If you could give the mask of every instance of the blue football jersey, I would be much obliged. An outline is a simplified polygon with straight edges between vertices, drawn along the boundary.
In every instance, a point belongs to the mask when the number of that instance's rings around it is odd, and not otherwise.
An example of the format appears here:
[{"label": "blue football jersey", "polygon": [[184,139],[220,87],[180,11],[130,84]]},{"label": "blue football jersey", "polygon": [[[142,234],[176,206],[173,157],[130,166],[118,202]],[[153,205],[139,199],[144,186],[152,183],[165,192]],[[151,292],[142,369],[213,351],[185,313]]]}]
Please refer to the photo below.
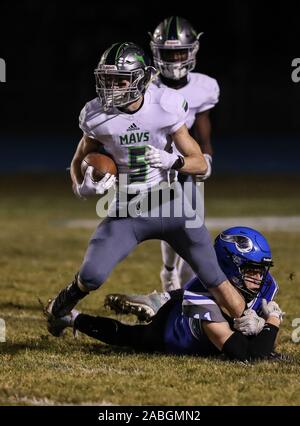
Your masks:
[{"label": "blue football jersey", "polygon": [[[215,302],[212,296],[202,284],[196,276],[184,286],[183,301],[179,300],[175,302],[169,314],[165,329],[164,339],[166,352],[177,354],[184,354],[206,356],[218,354],[220,352],[211,342],[201,328],[201,321],[204,320],[214,322],[224,322],[228,320]],[[266,280],[256,298],[246,305],[260,314],[262,299],[265,298],[268,302],[273,300],[278,290],[278,286],[274,278],[268,273]]]}]

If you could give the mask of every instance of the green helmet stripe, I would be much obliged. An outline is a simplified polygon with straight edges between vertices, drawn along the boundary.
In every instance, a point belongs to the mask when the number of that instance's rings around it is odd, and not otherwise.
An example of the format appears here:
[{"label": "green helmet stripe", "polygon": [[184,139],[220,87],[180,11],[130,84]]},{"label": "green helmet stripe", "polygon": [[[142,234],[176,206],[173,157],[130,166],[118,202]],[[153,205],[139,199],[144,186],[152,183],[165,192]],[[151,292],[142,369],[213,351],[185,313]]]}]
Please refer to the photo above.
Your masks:
[{"label": "green helmet stripe", "polygon": [[171,40],[175,40],[178,39],[177,24],[177,18],[173,16],[172,16],[169,21],[167,37],[167,39]]},{"label": "green helmet stripe", "polygon": [[115,52],[119,50],[119,47],[120,43],[114,43],[106,52],[106,60],[107,64],[111,65],[115,65],[116,60],[116,56]]},{"label": "green helmet stripe", "polygon": [[177,15],[176,17],[176,27],[177,39],[179,39],[179,19]]},{"label": "green helmet stripe", "polygon": [[119,56],[120,51],[122,48],[126,43],[121,43],[116,53],[115,58],[115,62],[116,62]]},{"label": "green helmet stripe", "polygon": [[136,53],[135,52],[134,56],[136,60],[141,62],[142,63],[146,66],[146,64],[143,56]]},{"label": "green helmet stripe", "polygon": [[169,33],[171,22],[173,17],[172,17],[168,18],[168,19],[166,27],[166,39],[169,39]]}]

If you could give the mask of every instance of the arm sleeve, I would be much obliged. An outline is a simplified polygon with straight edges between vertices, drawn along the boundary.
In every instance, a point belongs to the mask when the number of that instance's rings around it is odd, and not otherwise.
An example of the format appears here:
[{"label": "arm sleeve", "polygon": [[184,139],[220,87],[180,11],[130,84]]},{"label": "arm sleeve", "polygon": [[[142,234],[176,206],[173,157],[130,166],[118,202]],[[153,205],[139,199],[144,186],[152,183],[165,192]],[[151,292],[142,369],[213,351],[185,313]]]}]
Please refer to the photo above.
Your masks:
[{"label": "arm sleeve", "polygon": [[241,333],[236,331],[229,337],[223,346],[222,351],[231,359],[243,361],[259,359],[263,358],[269,355],[273,350],[276,337],[279,329],[275,326],[271,324],[266,323],[266,324],[260,333],[251,340],[245,336]]}]

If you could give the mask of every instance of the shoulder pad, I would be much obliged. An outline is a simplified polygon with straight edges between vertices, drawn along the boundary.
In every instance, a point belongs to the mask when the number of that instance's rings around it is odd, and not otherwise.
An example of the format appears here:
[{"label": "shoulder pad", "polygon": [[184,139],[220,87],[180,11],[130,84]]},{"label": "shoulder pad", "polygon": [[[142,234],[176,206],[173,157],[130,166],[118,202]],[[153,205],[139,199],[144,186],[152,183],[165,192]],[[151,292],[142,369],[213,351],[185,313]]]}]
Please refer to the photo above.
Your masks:
[{"label": "shoulder pad", "polygon": [[191,73],[191,78],[194,82],[194,84],[196,84],[208,91],[214,90],[218,85],[217,80],[205,74],[199,73]]},{"label": "shoulder pad", "polygon": [[175,90],[165,87],[160,89],[162,93],[160,99],[160,105],[164,111],[168,112],[168,113],[176,115],[180,115],[188,110],[188,106],[187,102],[183,96]]},{"label": "shoulder pad", "polygon": [[89,131],[87,123],[87,117],[88,113],[87,109],[87,105],[85,105],[83,109],[81,111],[79,117],[79,126],[82,131],[87,134]]},{"label": "shoulder pad", "polygon": [[191,292],[186,290],[183,295],[182,310],[184,315],[191,318],[213,322],[227,322],[223,315],[219,307],[213,299],[208,293],[203,293]]},{"label": "shoulder pad", "polygon": [[267,300],[267,302],[274,300],[279,288],[277,283],[270,273],[269,272],[262,287],[262,288],[255,299],[248,303],[247,306],[255,311],[260,314],[261,313],[261,309],[262,301],[263,298]]},{"label": "shoulder pad", "polygon": [[160,78],[157,76],[156,78],[152,80],[150,85],[149,88],[152,84],[157,87],[162,87],[162,84]]},{"label": "shoulder pad", "polygon": [[191,108],[199,108],[204,110],[211,108],[218,102],[220,89],[218,84],[216,80],[204,74],[196,73],[190,73],[190,83],[187,87],[188,92],[187,98]]},{"label": "shoulder pad", "polygon": [[79,117],[79,126],[83,131],[85,133],[89,136],[94,137],[93,131],[92,130],[95,126],[95,121],[103,112],[103,110],[99,102],[99,98],[96,98],[91,101],[87,103],[81,111]]},{"label": "shoulder pad", "polygon": [[100,103],[98,98],[94,98],[94,99],[86,103],[80,114],[80,120],[85,121],[87,122],[93,120],[94,116],[99,116],[102,112],[103,114],[103,109]]},{"label": "shoulder pad", "polygon": [[[264,298],[268,299],[267,300],[267,302],[272,301],[275,297],[279,289],[278,285],[276,281],[273,276],[269,273],[268,274],[262,290],[260,291],[265,294],[263,294]],[[266,290],[265,292],[263,291]]]}]

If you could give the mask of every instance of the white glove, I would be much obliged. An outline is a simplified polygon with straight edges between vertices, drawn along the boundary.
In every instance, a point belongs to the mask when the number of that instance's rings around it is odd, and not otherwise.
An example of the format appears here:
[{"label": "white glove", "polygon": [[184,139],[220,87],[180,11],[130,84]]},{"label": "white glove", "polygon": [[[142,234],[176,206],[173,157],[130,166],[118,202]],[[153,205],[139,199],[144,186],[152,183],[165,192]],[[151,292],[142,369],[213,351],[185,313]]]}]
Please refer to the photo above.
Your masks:
[{"label": "white glove", "polygon": [[207,170],[205,174],[203,175],[195,175],[195,178],[196,182],[200,182],[204,181],[210,177],[212,172],[212,159],[211,155],[204,153],[206,154],[203,154],[206,160],[207,164]]},{"label": "white glove", "polygon": [[248,309],[244,311],[244,315],[242,317],[234,319],[234,328],[239,331],[248,336],[251,335],[256,335],[260,333],[263,328],[265,324],[265,320],[257,315],[256,311],[252,309]]},{"label": "white glove", "polygon": [[158,149],[150,145],[148,145],[146,149],[145,158],[145,160],[151,167],[156,168],[161,168],[165,170],[170,170],[171,168],[178,158],[178,155],[174,153],[169,153],[163,150]]},{"label": "white glove", "polygon": [[74,190],[75,194],[80,198],[86,198],[87,196],[100,194],[102,195],[110,188],[115,185],[116,180],[116,176],[106,173],[100,181],[96,182],[92,180],[93,166],[88,166],[85,173],[84,178],[82,183],[74,186]]},{"label": "white glove", "polygon": [[262,314],[265,319],[269,319],[267,318],[271,316],[278,318],[281,323],[286,312],[284,312],[282,311],[279,306],[275,301],[270,301],[268,304],[265,298],[262,301]]}]

